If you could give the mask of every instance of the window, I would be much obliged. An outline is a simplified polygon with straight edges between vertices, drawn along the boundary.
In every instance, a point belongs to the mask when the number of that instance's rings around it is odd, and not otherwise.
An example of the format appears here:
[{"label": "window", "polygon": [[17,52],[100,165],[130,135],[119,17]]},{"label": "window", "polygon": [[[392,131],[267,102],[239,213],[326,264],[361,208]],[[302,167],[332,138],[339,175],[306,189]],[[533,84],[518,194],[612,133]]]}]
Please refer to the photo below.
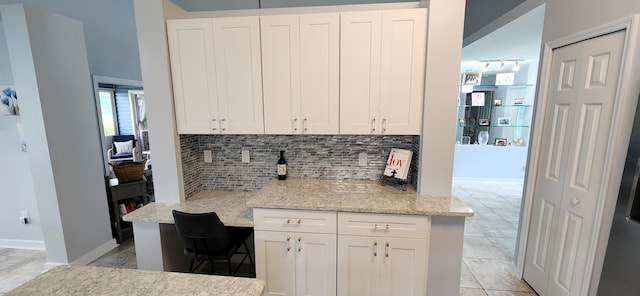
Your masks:
[{"label": "window", "polygon": [[113,90],[109,89],[99,89],[99,96],[101,115],[104,132],[104,136],[111,136],[116,135],[117,127],[114,99],[114,94]]}]

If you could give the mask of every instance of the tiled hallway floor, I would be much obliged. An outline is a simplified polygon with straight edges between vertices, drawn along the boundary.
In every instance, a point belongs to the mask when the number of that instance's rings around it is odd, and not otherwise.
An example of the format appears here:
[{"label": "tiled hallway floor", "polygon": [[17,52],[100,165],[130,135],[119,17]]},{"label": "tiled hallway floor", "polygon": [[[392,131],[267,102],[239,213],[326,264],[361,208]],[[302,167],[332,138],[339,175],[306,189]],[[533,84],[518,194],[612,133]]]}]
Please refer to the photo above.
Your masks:
[{"label": "tiled hallway floor", "polygon": [[[520,208],[522,183],[465,182],[454,182],[453,194],[467,203],[475,212],[475,216],[466,220],[460,292],[460,296],[473,296],[477,295],[488,296],[533,296],[538,295],[523,281],[516,279],[513,273],[513,260]],[[45,251],[38,251],[0,248],[0,296],[36,276],[42,271],[45,260]],[[130,239],[88,265],[121,268],[137,268],[133,240]]]},{"label": "tiled hallway floor", "polygon": [[453,194],[464,201],[475,211],[475,215],[466,221],[465,230],[460,295],[465,296],[486,295],[491,296],[496,295],[505,296],[509,295],[524,296],[532,296],[537,295],[525,282],[516,278],[513,273],[514,263],[513,264],[520,211],[522,188],[522,183],[462,182],[455,181],[453,188]]}]

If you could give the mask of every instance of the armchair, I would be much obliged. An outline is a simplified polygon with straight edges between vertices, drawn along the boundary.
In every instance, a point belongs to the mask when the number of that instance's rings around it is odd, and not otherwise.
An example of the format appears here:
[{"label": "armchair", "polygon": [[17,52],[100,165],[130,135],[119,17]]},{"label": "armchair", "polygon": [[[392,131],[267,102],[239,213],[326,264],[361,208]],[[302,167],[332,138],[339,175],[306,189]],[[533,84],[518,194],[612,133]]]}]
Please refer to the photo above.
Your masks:
[{"label": "armchair", "polygon": [[112,136],[112,147],[107,151],[108,162],[111,163],[118,161],[127,161],[142,162],[142,154],[140,148],[136,146],[137,141],[133,135],[123,135],[119,136]]}]

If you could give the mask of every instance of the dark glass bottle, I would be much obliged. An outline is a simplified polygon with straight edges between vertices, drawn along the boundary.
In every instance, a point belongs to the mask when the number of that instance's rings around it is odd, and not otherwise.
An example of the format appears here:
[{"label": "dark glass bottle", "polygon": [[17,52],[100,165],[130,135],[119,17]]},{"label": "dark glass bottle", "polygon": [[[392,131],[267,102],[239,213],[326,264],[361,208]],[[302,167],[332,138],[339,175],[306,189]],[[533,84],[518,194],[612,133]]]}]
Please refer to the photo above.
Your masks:
[{"label": "dark glass bottle", "polygon": [[280,151],[280,157],[277,163],[277,171],[278,179],[280,180],[284,180],[286,179],[287,171],[287,163],[284,157],[284,151]]}]

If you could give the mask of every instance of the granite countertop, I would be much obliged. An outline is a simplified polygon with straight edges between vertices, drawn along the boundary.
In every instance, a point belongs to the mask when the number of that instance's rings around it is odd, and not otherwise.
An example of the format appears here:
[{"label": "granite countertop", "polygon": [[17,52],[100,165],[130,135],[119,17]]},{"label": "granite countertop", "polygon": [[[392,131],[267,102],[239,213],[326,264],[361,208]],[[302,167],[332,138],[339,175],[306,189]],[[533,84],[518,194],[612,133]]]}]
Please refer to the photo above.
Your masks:
[{"label": "granite countertop", "polygon": [[234,226],[253,227],[253,214],[251,208],[246,207],[246,202],[256,194],[255,192],[229,191],[205,190],[197,193],[188,199],[183,203],[160,203],[158,202],[150,203],[122,217],[124,221],[137,221],[163,223],[173,224],[174,220],[171,211],[175,209],[180,211],[192,213],[202,213],[215,211],[223,223],[228,226]]},{"label": "granite countertop", "polygon": [[359,180],[331,180],[309,179],[289,179],[282,181],[273,179],[247,202],[247,207],[311,210],[376,213],[471,217],[475,213],[466,204],[456,197],[448,196],[431,196],[418,194],[414,188],[409,185],[407,190],[403,191],[397,186],[391,185],[381,186],[379,181]]},{"label": "granite countertop", "polygon": [[265,286],[265,281],[256,279],[221,276],[152,271],[129,269],[123,269],[74,265],[65,265],[56,267],[38,276],[32,280],[5,294],[5,296],[30,295],[62,295],[66,296],[81,295],[261,295]]}]

